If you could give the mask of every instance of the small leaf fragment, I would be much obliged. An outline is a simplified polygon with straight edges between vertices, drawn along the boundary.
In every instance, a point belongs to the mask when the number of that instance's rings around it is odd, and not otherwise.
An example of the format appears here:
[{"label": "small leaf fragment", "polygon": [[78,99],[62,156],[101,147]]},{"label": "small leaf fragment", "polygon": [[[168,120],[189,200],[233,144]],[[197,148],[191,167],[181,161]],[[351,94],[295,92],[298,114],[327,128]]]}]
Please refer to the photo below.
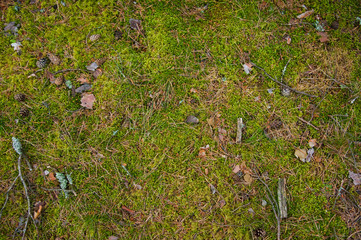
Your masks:
[{"label": "small leaf fragment", "polygon": [[308,141],[310,147],[312,148],[316,146],[317,142],[317,140],[315,139],[310,139],[309,142]]},{"label": "small leaf fragment", "polygon": [[355,173],[349,170],[349,179],[350,177],[353,181],[353,184],[356,185],[356,186],[361,184],[361,174]]},{"label": "small leaf fragment", "polygon": [[86,66],[87,70],[92,71],[94,71],[99,67],[97,63],[96,62],[92,62],[90,65]]},{"label": "small leaf fragment", "polygon": [[92,94],[84,94],[82,98],[81,99],[81,106],[82,106],[88,109],[92,109],[93,107],[93,105],[95,100],[95,96]]},{"label": "small leaf fragment", "polygon": [[299,158],[302,162],[306,162],[305,161],[307,157],[307,151],[304,149],[296,149],[295,153],[294,153],[297,158]]}]

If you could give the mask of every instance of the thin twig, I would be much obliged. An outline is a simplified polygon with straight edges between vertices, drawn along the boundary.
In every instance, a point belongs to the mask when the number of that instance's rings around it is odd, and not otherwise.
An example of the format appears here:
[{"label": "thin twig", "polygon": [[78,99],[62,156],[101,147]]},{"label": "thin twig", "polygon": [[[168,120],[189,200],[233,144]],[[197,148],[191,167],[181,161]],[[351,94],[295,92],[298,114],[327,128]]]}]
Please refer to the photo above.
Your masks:
[{"label": "thin twig", "polygon": [[30,200],[27,189],[27,186],[22,175],[21,168],[21,162],[22,154],[20,154],[18,160],[18,168],[19,176],[24,187],[25,195],[27,200],[28,208],[28,212],[25,224],[23,231],[22,239],[26,238],[25,237],[25,234],[26,232],[29,219],[29,218],[31,215],[31,209]]},{"label": "thin twig", "polygon": [[318,128],[309,122],[308,122],[305,120],[299,117],[298,118],[298,119],[310,126],[311,126],[317,130],[319,130],[319,128]]},{"label": "thin twig", "polygon": [[292,91],[299,94],[304,95],[311,97],[318,97],[314,95],[313,95],[300,91],[297,90],[292,88],[285,84],[277,80],[271,76],[262,68],[258,66],[254,63],[251,62],[252,65],[257,68],[263,71],[265,75],[271,79],[271,80],[284,87],[287,88]]},{"label": "thin twig", "polygon": [[14,180],[12,184],[10,186],[5,194],[6,194],[6,198],[2,208],[1,207],[0,214],[0,221],[1,219],[2,213],[7,203],[9,194],[9,191],[12,189],[16,182],[19,177],[19,174]]},{"label": "thin twig", "polygon": [[40,187],[44,190],[49,191],[56,191],[71,192],[72,193],[76,196],[77,196],[76,192],[73,190],[59,189],[50,189],[42,187]]}]

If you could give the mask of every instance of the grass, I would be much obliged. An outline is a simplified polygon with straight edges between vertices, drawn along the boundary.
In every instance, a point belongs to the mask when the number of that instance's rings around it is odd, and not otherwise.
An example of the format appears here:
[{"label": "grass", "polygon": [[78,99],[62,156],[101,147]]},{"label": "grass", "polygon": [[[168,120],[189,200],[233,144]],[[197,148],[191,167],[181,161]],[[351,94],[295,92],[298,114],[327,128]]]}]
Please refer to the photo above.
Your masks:
[{"label": "grass", "polygon": [[[265,230],[265,239],[277,239],[277,223],[266,188],[256,177],[262,178],[277,199],[278,178],[287,178],[288,218],[281,221],[281,239],[359,239],[359,189],[348,176],[348,170],[359,172],[360,112],[360,27],[354,24],[361,10],[357,1],[330,2],[326,1],[296,1],[285,4],[281,1],[140,1],[103,1],[96,3],[81,1],[65,1],[65,7],[56,0],[33,4],[15,3],[2,12],[3,23],[14,21],[21,23],[18,37],[1,34],[0,112],[0,147],[1,203],[5,202],[5,193],[17,175],[17,154],[12,148],[11,136],[20,139],[34,169],[30,172],[24,163],[22,171],[28,185],[32,211],[36,211],[35,202],[46,203],[35,226],[30,220],[25,236],[29,239],[106,239],[111,236],[127,239],[140,238],[149,239],[172,238],[197,239],[256,239],[255,230]],[[26,217],[27,205],[22,184],[18,181],[11,191],[1,219],[0,234],[4,239],[21,236],[21,232],[15,233],[20,217]],[[80,107],[80,94],[74,95],[65,85],[57,86],[51,83],[44,72],[78,68],[83,70],[61,74],[76,87],[81,86],[77,80],[82,74],[90,80],[96,101],[92,110]],[[59,182],[43,175],[46,169],[50,172],[72,173],[75,194],[66,199],[61,192],[43,189],[59,189]],[[293,93],[288,97],[281,95],[283,89],[255,67],[248,76],[242,67],[250,61],[261,67],[274,78],[281,79],[292,88],[318,96],[314,98]],[[36,61],[50,52],[57,55],[63,62],[57,66],[51,64],[35,77],[27,77],[37,70]],[[308,140],[317,139],[314,157],[310,163],[303,163],[293,155],[297,148],[308,148]],[[84,69],[93,61],[103,57],[108,59],[101,67],[103,74],[96,79]],[[326,23],[328,42],[321,43],[314,26],[317,16]],[[236,144],[236,122],[241,116],[245,123],[242,144]],[[288,24],[304,11],[301,4],[315,10],[314,14],[293,25]],[[248,184],[244,177],[232,172],[235,165],[243,165],[243,173],[251,172],[252,183]],[[128,22],[130,18],[142,20],[143,32],[131,29]],[[10,47],[11,40],[19,40],[22,44],[20,55]],[[190,114],[199,118],[200,124],[189,124],[184,121]],[[21,117],[18,112],[23,105],[30,109],[29,117]],[[16,102],[14,95],[21,92],[27,96],[26,102]],[[101,38],[95,42],[88,41],[91,34],[100,34]],[[114,36],[115,29],[123,33],[118,41]],[[339,23],[338,29],[329,28],[334,20]],[[199,156],[200,150],[207,145],[204,158]],[[292,40],[288,45],[285,36],[290,36]],[[282,122],[279,127],[273,127],[276,121]],[[262,200],[269,203],[262,207]]]}]

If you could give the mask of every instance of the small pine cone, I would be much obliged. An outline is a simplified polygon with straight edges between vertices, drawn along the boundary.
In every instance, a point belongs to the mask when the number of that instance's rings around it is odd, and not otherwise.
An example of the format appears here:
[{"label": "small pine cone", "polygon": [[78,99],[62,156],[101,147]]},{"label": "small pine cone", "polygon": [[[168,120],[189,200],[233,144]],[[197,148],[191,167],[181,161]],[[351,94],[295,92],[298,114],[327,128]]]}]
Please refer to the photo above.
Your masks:
[{"label": "small pine cone", "polygon": [[37,67],[40,68],[44,68],[48,65],[49,61],[50,60],[46,57],[44,58],[42,58],[36,62]]},{"label": "small pine cone", "polygon": [[99,67],[104,64],[107,59],[105,56],[104,58],[102,58],[95,60],[95,62]]},{"label": "small pine cone", "polygon": [[64,77],[62,76],[58,76],[60,77],[55,78],[54,83],[58,86],[62,85],[64,81]]},{"label": "small pine cone", "polygon": [[266,236],[266,234],[265,230],[261,229],[262,228],[258,228],[254,230],[254,233],[255,237],[260,238],[262,238]]},{"label": "small pine cone", "polygon": [[26,96],[24,94],[20,93],[18,94],[17,94],[14,96],[15,100],[20,101],[18,102],[23,102],[26,98]]},{"label": "small pine cone", "polygon": [[28,116],[30,112],[29,112],[28,108],[24,107],[22,107],[19,112],[22,117],[27,117]]},{"label": "small pine cone", "polygon": [[275,119],[277,120],[272,121],[269,126],[271,130],[274,130],[279,129],[283,126],[283,122],[281,120]]},{"label": "small pine cone", "polygon": [[47,55],[52,64],[57,65],[59,65],[61,61],[60,58],[59,58],[55,55],[51,53],[48,53]]},{"label": "small pine cone", "polygon": [[101,36],[100,34],[93,34],[95,35],[91,35],[89,38],[89,40],[93,42],[98,40]]}]

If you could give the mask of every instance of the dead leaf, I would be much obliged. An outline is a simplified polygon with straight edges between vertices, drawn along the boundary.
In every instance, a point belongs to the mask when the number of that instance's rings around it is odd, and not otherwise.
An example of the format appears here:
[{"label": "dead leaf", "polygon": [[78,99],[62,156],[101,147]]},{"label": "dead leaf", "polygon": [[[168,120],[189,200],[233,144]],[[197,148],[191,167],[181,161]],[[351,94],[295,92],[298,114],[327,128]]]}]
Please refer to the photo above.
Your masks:
[{"label": "dead leaf", "polygon": [[313,8],[312,10],[307,11],[297,16],[298,19],[302,19],[307,17],[314,13],[314,12]]},{"label": "dead leaf", "polygon": [[312,157],[313,157],[314,149],[312,148],[307,151],[307,156],[305,161],[308,162],[310,162]]},{"label": "dead leaf", "polygon": [[245,174],[244,177],[244,179],[247,185],[250,185],[253,181],[253,179],[251,175],[249,174]]},{"label": "dead leaf", "polygon": [[191,93],[197,93],[198,91],[196,89],[192,88],[190,90]]},{"label": "dead leaf", "polygon": [[294,153],[297,158],[298,158],[303,162],[305,162],[306,159],[308,154],[307,155],[307,151],[304,149],[296,149],[295,153]]},{"label": "dead leaf", "polygon": [[88,109],[92,109],[93,107],[93,105],[95,100],[95,96],[92,94],[84,94],[82,98],[81,99],[81,106],[82,106]]},{"label": "dead leaf", "polygon": [[356,186],[361,184],[361,174],[355,173],[349,170],[349,177],[353,180],[353,184],[356,185]]},{"label": "dead leaf", "polygon": [[204,168],[206,169],[204,170],[206,175],[208,175],[209,171],[208,172],[208,168]]},{"label": "dead leaf", "polygon": [[82,76],[78,78],[77,81],[78,81],[82,84],[87,83],[89,84],[90,83],[88,79],[84,76]]},{"label": "dead leaf", "polygon": [[290,44],[292,40],[291,37],[288,36],[284,39],[286,39],[288,46]]},{"label": "dead leaf", "polygon": [[316,139],[310,139],[309,142],[308,141],[310,147],[312,148],[316,146],[317,144]]},{"label": "dead leaf", "polygon": [[209,184],[211,191],[212,194],[215,194],[217,191],[215,187],[211,184]]},{"label": "dead leaf", "polygon": [[317,33],[320,37],[320,42],[327,42],[328,40],[328,34],[325,32],[317,32]]},{"label": "dead leaf", "polygon": [[201,158],[201,159],[206,157],[206,150],[202,148],[201,148],[199,152],[198,157]]},{"label": "dead leaf", "polygon": [[53,181],[57,181],[57,180],[53,172],[50,172],[48,176],[48,180]]},{"label": "dead leaf", "polygon": [[38,211],[34,211],[34,219],[37,219],[39,215],[40,215],[42,210],[42,206],[40,205],[38,209]]},{"label": "dead leaf", "polygon": [[233,173],[237,173],[241,170],[239,165],[237,165],[233,168],[232,172],[233,170]]},{"label": "dead leaf", "polygon": [[243,67],[246,74],[249,74],[251,72],[253,65],[250,63],[247,63],[243,64]]},{"label": "dead leaf", "polygon": [[94,62],[89,65],[85,67],[90,71],[94,71],[99,67],[96,62]]},{"label": "dead leaf", "polygon": [[92,73],[94,74],[92,74],[95,79],[96,79],[100,76],[102,75],[102,70],[101,69],[97,69]]},{"label": "dead leaf", "polygon": [[45,202],[39,201],[35,203],[34,206],[34,219],[37,219],[40,215],[45,206]]},{"label": "dead leaf", "polygon": [[240,169],[243,174],[247,174],[251,175],[252,174],[252,170],[246,166],[245,162],[242,162],[240,166]]},{"label": "dead leaf", "polygon": [[219,208],[223,208],[226,204],[226,202],[223,198],[222,200],[220,200],[218,204],[219,206]]}]

